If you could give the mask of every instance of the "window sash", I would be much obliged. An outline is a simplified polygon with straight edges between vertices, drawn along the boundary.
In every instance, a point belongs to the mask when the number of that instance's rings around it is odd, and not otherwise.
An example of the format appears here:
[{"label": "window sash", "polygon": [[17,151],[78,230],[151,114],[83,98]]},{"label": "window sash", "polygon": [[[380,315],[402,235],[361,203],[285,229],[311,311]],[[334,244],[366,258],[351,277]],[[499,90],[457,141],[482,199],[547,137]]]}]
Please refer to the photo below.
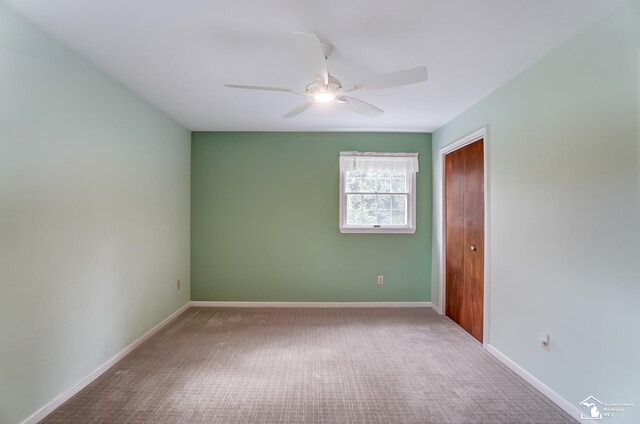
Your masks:
[{"label": "window sash", "polygon": [[[407,173],[407,192],[358,192],[346,190],[346,172],[341,172],[340,203],[341,214],[340,219],[340,230],[344,233],[357,232],[367,233],[384,232],[386,231],[394,233],[415,233],[416,206],[416,194],[415,189],[416,173]],[[405,196],[406,214],[407,224],[349,224],[347,220],[348,199],[346,195],[355,195],[391,195],[389,196],[399,195]]]}]

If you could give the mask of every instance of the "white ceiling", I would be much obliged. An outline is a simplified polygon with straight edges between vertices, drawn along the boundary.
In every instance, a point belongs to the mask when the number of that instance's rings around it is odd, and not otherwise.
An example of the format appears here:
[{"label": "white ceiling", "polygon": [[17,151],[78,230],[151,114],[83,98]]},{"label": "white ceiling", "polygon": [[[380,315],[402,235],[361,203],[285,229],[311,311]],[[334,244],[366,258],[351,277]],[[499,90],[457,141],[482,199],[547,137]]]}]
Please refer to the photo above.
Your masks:
[{"label": "white ceiling", "polygon": [[[190,130],[269,131],[434,131],[526,68],[569,38],[613,9],[621,0],[332,0],[321,1],[301,0],[116,0],[102,1],[70,0],[7,0],[9,4],[46,32],[73,49]],[[363,117],[334,104],[314,108],[292,119],[281,119],[282,115],[306,99],[293,94],[224,88],[223,83],[278,86],[303,89],[310,79],[295,50],[291,35],[295,31],[312,32],[334,44],[335,50],[328,63],[330,73],[340,79],[345,86],[378,74],[421,65],[428,66],[430,79],[425,83],[380,91],[356,93],[352,96],[374,104],[386,112],[375,118]]]}]

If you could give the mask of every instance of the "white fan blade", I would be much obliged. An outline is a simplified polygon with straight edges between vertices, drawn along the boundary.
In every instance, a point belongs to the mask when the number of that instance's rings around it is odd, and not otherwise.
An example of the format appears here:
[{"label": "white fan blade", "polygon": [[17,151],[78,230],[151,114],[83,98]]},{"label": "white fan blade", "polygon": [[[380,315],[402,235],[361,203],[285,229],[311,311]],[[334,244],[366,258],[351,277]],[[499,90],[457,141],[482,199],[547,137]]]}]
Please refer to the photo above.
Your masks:
[{"label": "white fan blade", "polygon": [[[344,104],[353,111],[362,115],[369,117],[374,117],[378,116],[384,112],[375,106],[360,100],[353,98],[345,96],[340,96],[338,100],[339,102]],[[346,102],[342,102],[341,100],[346,100]]]},{"label": "white fan blade", "polygon": [[253,86],[245,85],[225,84],[224,83],[225,87],[234,88],[244,89],[257,90],[271,91],[284,92],[291,92],[295,93],[296,91],[291,89],[272,87]]},{"label": "white fan blade", "polygon": [[389,88],[412,84],[428,80],[428,73],[426,67],[422,66],[414,68],[384,74],[373,78],[368,81],[356,85],[350,89],[344,90],[342,92],[348,92],[358,90],[372,90]]},{"label": "white fan blade", "polygon": [[321,42],[317,35],[309,33],[296,32],[294,33],[296,45],[301,54],[303,60],[314,79],[323,81],[325,85],[328,84],[328,74],[325,57]]},{"label": "white fan blade", "polygon": [[289,112],[285,115],[284,114],[283,118],[290,118],[298,115],[305,111],[315,104],[315,100],[312,99],[296,107]]}]

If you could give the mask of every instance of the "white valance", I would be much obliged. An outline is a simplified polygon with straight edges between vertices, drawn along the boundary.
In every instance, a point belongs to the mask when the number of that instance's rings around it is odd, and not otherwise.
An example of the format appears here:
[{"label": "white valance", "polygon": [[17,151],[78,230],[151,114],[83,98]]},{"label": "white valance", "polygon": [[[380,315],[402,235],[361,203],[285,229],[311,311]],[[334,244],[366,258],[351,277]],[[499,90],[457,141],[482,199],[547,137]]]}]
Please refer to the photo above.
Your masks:
[{"label": "white valance", "polygon": [[419,171],[418,158],[418,153],[391,153],[369,152],[340,152],[340,172],[352,171],[375,172],[408,172],[415,173]]}]

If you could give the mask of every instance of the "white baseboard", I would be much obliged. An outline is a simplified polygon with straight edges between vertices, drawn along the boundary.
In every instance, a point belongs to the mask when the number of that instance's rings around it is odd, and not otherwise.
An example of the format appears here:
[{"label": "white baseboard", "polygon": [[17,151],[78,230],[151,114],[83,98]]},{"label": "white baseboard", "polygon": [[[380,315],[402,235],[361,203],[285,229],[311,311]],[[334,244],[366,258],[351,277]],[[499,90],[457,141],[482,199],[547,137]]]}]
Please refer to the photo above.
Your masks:
[{"label": "white baseboard", "polygon": [[391,308],[404,307],[432,307],[432,302],[264,302],[242,301],[191,301],[189,306],[198,307],[263,307],[294,308],[306,307],[309,308],[350,308],[383,307]]},{"label": "white baseboard", "polygon": [[187,303],[180,308],[126,347],[102,365],[44,406],[21,422],[21,424],[35,424],[44,418],[96,379],[128,354],[141,345],[160,330],[176,318],[187,309],[191,306]]},{"label": "white baseboard", "polygon": [[509,358],[490,344],[488,344],[485,349],[492,355],[509,368],[534,387],[556,404],[558,406],[579,422],[581,418],[581,413],[578,407],[567,400]]}]

